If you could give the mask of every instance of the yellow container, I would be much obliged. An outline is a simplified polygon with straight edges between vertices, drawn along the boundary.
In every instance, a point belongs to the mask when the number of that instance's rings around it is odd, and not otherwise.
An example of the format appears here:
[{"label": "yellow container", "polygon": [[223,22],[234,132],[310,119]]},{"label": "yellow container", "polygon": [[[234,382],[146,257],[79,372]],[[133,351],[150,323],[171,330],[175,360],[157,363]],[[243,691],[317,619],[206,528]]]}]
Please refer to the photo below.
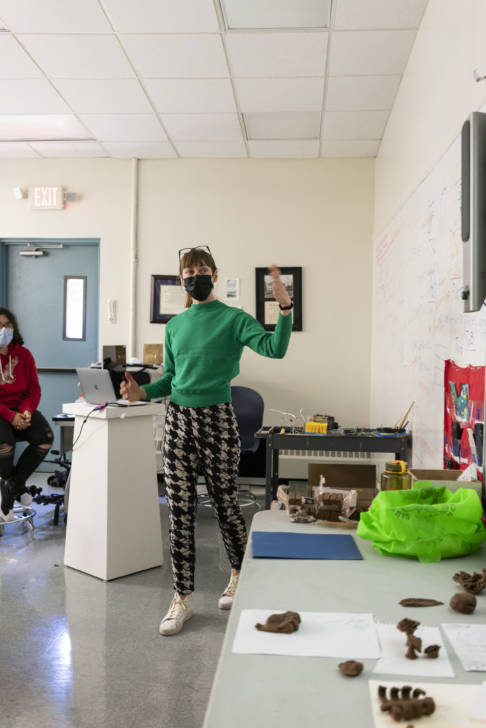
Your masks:
[{"label": "yellow container", "polygon": [[305,433],[314,433],[327,434],[327,423],[311,421],[305,422]]}]

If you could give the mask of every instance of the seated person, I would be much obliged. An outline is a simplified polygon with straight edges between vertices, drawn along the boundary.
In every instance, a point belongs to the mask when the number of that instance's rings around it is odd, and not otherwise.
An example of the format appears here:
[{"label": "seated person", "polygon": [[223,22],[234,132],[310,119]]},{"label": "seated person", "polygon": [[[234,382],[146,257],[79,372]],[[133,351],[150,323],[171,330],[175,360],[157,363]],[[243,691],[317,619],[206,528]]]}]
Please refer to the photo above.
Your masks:
[{"label": "seated person", "polygon": [[[35,361],[30,351],[24,347],[16,318],[9,309],[0,307],[0,521],[12,520],[13,516],[11,512],[15,498],[25,505],[30,505],[32,497],[26,490],[26,481],[44,459],[52,445],[53,433],[47,421],[37,409],[41,396]],[[26,441],[30,444],[21,455],[14,468],[15,444],[20,441]]]}]

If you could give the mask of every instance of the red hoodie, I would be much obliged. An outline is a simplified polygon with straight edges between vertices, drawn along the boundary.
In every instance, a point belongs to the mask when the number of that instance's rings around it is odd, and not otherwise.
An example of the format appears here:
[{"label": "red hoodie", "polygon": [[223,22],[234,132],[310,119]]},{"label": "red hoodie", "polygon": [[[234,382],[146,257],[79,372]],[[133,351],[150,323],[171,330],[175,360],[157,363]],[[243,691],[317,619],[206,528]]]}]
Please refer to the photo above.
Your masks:
[{"label": "red hoodie", "polygon": [[34,414],[41,399],[41,390],[38,379],[35,361],[30,351],[26,348],[14,343],[10,343],[7,354],[0,354],[0,417],[11,423],[16,412],[23,412],[27,410]]}]

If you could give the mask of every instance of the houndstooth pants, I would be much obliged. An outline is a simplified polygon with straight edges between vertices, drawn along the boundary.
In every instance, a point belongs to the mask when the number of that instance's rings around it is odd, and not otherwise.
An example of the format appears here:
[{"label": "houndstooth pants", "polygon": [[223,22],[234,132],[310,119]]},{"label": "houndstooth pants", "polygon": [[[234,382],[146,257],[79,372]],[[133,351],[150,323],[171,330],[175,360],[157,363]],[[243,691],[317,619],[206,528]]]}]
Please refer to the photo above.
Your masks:
[{"label": "houndstooth pants", "polygon": [[240,441],[238,428],[232,404],[228,403],[204,407],[185,407],[169,402],[165,425],[163,455],[163,470],[169,509],[169,532],[174,588],[179,595],[190,594],[194,589],[195,547],[195,521],[197,505],[197,481],[198,471],[204,475],[209,495],[215,508],[225,547],[232,567],[239,570],[243,558],[247,537],[245,523],[238,504],[236,480],[240,454]]}]

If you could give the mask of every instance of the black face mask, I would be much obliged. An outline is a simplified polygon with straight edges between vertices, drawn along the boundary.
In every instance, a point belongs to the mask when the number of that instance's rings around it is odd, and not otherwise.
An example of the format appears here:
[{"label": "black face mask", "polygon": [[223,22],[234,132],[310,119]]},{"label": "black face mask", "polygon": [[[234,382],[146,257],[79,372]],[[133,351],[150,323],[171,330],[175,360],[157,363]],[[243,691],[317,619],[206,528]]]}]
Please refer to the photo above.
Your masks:
[{"label": "black face mask", "polygon": [[207,299],[210,293],[213,288],[212,277],[211,275],[199,275],[184,278],[184,285],[185,289],[192,297],[198,301],[203,301]]}]

